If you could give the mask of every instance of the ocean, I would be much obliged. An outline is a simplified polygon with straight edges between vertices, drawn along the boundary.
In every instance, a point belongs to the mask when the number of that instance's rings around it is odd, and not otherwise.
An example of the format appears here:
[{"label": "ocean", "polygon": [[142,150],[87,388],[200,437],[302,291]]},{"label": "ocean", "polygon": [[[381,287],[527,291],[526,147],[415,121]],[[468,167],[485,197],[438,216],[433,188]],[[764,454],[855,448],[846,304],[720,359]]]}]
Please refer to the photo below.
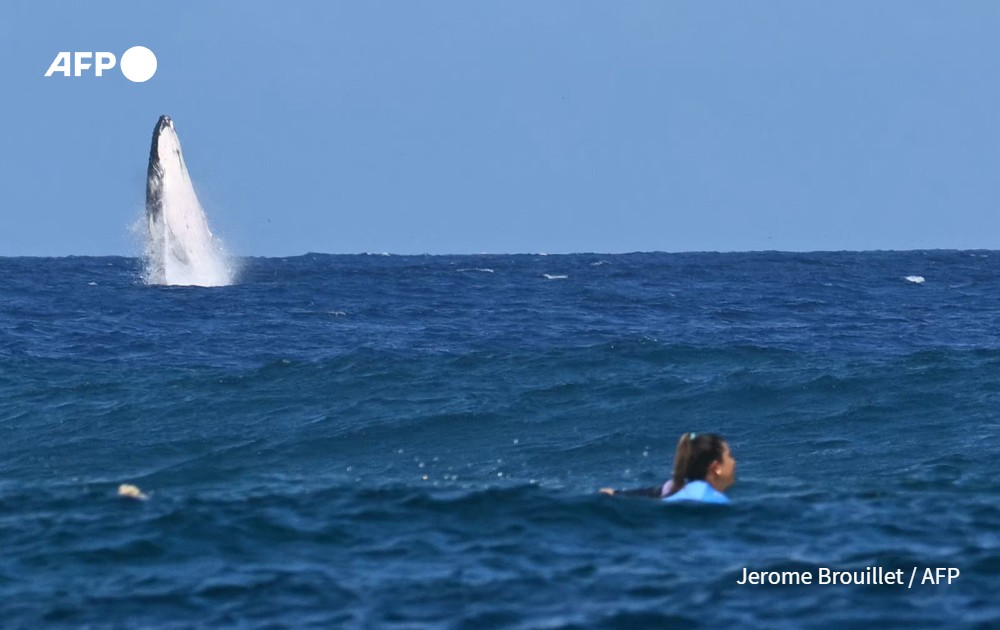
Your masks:
[{"label": "ocean", "polygon": [[[826,627],[999,627],[1000,613],[1000,253],[987,251],[627,254],[425,256],[329,255],[242,259],[235,285],[213,288],[145,286],[141,260],[122,257],[0,258],[0,623],[5,627],[515,628]],[[655,486],[668,478],[676,440],[686,431],[721,433],[738,461],[730,506],[669,505],[653,500],[599,495],[598,488]],[[867,579],[876,570],[901,572],[904,584],[739,584],[745,570],[818,576],[821,568]],[[120,498],[117,487],[127,482],[149,495],[145,502]]]}]

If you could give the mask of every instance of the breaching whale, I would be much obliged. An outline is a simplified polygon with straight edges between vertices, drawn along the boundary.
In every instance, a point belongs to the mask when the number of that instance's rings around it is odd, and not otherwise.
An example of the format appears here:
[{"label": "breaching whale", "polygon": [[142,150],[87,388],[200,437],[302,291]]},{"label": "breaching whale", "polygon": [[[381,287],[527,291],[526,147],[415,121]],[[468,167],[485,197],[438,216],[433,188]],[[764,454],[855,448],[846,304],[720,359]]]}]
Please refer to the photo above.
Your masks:
[{"label": "breaching whale", "polygon": [[179,140],[172,121],[168,116],[164,115],[159,118],[153,133],[147,172],[146,195],[146,214],[148,229],[146,281],[150,284],[175,285],[219,286],[231,284],[232,274],[227,257],[210,230],[203,210],[196,195],[183,159]]}]

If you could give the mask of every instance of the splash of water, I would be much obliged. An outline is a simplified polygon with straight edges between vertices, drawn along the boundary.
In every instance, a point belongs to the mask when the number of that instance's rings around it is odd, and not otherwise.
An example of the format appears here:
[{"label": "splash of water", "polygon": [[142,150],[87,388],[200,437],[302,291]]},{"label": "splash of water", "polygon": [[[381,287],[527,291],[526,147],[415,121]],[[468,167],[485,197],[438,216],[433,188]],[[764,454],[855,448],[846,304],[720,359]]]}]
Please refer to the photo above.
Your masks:
[{"label": "splash of water", "polygon": [[146,245],[146,280],[147,284],[166,285],[222,286],[232,284],[234,273],[230,258],[209,228],[207,219],[195,192],[181,152],[180,142],[170,118],[161,115],[153,134],[147,177],[146,215],[148,226],[148,239]]}]

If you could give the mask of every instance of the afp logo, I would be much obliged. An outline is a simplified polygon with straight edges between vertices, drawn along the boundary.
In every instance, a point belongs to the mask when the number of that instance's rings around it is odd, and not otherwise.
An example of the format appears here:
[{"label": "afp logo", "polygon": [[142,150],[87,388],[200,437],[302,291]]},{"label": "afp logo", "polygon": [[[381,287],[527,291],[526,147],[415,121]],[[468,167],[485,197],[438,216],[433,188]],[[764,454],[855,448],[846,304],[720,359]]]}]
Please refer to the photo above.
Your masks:
[{"label": "afp logo", "polygon": [[[104,72],[113,69],[116,65],[117,60],[114,54],[109,52],[59,52],[44,75],[48,77],[59,74],[65,77],[76,77],[89,76],[91,71],[95,77],[102,77]],[[142,46],[132,46],[121,55],[120,70],[127,79],[133,82],[146,82],[155,74],[157,67],[157,58],[151,50]]]}]

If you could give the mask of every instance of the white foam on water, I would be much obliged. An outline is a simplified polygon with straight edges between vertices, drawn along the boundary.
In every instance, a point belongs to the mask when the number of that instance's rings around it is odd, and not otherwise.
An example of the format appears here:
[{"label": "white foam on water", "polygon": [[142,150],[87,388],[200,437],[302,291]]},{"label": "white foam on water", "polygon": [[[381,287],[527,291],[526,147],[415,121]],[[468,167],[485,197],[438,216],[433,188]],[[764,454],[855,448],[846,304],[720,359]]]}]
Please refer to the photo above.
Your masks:
[{"label": "white foam on water", "polygon": [[566,279],[569,277],[566,275],[559,275],[543,274],[543,275],[546,279],[553,280],[557,280]]},{"label": "white foam on water", "polygon": [[905,276],[904,280],[913,283],[917,284],[921,284],[925,282],[925,278],[921,276],[915,275]]},{"label": "white foam on water", "polygon": [[213,287],[233,284],[234,269],[229,256],[220,242],[211,231],[204,211],[199,202],[183,159],[179,140],[172,126],[166,126],[160,133],[158,139],[158,154],[160,161],[162,210],[158,220],[148,217],[149,231],[146,249],[146,280],[148,284],[198,286]]}]

